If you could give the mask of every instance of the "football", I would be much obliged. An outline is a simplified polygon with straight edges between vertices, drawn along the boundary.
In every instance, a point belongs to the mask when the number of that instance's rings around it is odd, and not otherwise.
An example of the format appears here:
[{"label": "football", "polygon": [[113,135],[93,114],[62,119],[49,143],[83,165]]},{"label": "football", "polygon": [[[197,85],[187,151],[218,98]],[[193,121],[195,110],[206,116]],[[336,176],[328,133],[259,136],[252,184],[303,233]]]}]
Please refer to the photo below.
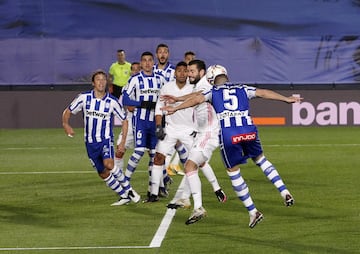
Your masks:
[{"label": "football", "polygon": [[218,65],[210,65],[212,66],[208,67],[206,74],[206,77],[209,83],[213,85],[215,80],[216,76],[223,74],[227,75],[227,71],[224,66]]}]

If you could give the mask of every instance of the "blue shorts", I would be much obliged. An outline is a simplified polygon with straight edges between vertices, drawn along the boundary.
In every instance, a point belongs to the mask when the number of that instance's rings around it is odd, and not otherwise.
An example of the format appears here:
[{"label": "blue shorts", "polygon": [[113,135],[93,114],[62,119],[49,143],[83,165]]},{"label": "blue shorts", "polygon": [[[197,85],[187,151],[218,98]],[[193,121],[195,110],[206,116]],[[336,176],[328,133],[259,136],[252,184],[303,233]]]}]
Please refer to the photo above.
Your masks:
[{"label": "blue shorts", "polygon": [[135,147],[145,147],[149,149],[155,149],[158,140],[156,136],[156,126],[155,122],[153,122],[141,120],[134,118],[134,133]]},{"label": "blue shorts", "polygon": [[228,168],[232,168],[240,164],[245,164],[248,158],[254,158],[260,155],[263,151],[259,137],[257,132],[252,132],[254,133],[235,135],[229,135],[222,133],[219,135],[220,143],[220,150],[224,165]]},{"label": "blue shorts", "polygon": [[113,140],[109,139],[107,139],[101,142],[89,143],[85,143],[87,151],[88,157],[89,158],[92,165],[97,171],[99,173],[103,172],[105,168],[103,161],[110,158],[114,158],[114,147]]}]

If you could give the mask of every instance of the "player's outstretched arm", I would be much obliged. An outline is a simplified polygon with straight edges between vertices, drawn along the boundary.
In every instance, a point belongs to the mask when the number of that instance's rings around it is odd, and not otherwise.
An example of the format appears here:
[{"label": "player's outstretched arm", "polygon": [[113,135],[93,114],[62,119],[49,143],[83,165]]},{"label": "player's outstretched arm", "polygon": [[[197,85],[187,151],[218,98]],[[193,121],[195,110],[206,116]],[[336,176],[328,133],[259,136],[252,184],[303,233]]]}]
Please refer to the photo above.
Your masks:
[{"label": "player's outstretched arm", "polygon": [[160,100],[162,100],[166,103],[168,104],[172,104],[179,101],[184,101],[188,99],[189,98],[201,93],[201,91],[197,91],[199,92],[195,92],[181,96],[177,97],[172,95],[164,95],[160,96]]},{"label": "player's outstretched arm", "polygon": [[205,98],[203,94],[199,93],[194,93],[192,96],[187,99],[182,103],[174,107],[170,106],[166,106],[160,109],[168,113],[169,115],[174,113],[178,110],[187,108],[200,104],[205,101]]},{"label": "player's outstretched arm", "polygon": [[304,98],[291,96],[287,97],[282,95],[274,91],[266,89],[261,89],[257,88],[256,91],[256,96],[261,98],[268,99],[276,100],[281,101],[288,103],[302,102],[300,101]]}]

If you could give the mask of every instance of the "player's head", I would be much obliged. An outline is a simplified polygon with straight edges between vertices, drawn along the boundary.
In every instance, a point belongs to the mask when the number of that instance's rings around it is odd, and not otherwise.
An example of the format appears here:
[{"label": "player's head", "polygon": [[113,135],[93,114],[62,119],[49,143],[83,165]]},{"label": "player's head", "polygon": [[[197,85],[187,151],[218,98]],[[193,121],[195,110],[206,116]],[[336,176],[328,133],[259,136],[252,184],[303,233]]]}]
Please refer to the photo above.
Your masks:
[{"label": "player's head", "polygon": [[131,67],[131,75],[134,75],[140,72],[141,70],[140,63],[138,62],[132,62]]},{"label": "player's head", "polygon": [[124,50],[122,49],[118,49],[117,52],[117,59],[118,63],[125,63],[126,59],[126,55]]},{"label": "player's head", "polygon": [[141,54],[141,69],[147,74],[151,74],[153,69],[154,62],[154,58],[153,54],[149,51],[146,51]]},{"label": "player's head", "polygon": [[94,71],[91,76],[91,81],[94,82],[96,76],[99,75],[104,75],[106,77],[107,75],[105,71],[101,69],[98,69]]},{"label": "player's head", "polygon": [[194,52],[192,51],[187,51],[186,53],[185,51],[184,58],[184,62],[188,63],[193,60],[194,60],[196,56]]},{"label": "player's head", "polygon": [[226,68],[220,65],[212,65],[207,69],[206,76],[206,77],[209,83],[213,85],[217,85],[221,83],[226,83],[224,82],[228,81],[227,72]]},{"label": "player's head", "polygon": [[187,69],[188,65],[183,60],[176,65],[175,72],[175,76],[177,83],[181,83],[185,84],[188,77],[188,71]]},{"label": "player's head", "polygon": [[107,75],[105,71],[101,69],[98,69],[93,72],[91,77],[92,83],[93,86],[95,90],[101,91],[105,91],[107,82]]},{"label": "player's head", "polygon": [[156,49],[156,55],[158,62],[162,65],[167,63],[169,58],[169,47],[165,44],[162,43],[158,45]]},{"label": "player's head", "polygon": [[201,60],[196,59],[191,61],[190,61],[188,65],[188,72],[189,80],[191,84],[196,84],[201,78],[205,76],[206,72],[206,67],[205,62]]}]

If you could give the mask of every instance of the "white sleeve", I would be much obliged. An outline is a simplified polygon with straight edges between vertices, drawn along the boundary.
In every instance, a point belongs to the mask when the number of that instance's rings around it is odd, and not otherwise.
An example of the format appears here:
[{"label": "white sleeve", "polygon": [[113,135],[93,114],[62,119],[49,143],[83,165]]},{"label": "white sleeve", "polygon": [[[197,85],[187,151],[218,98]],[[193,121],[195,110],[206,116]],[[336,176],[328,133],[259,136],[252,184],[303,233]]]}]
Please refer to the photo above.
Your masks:
[{"label": "white sleeve", "polygon": [[251,99],[252,99],[256,97],[256,87],[248,86],[244,85],[244,88],[246,92],[248,98]]},{"label": "white sleeve", "polygon": [[78,94],[78,95],[71,103],[68,107],[72,114],[76,115],[79,112],[83,110],[83,107],[85,98],[83,94]]},{"label": "white sleeve", "polygon": [[160,91],[157,101],[155,109],[155,115],[163,115],[162,110],[159,109],[163,107],[165,106],[164,102],[160,99],[161,96],[165,94],[169,94],[170,93],[166,93],[166,88],[167,86],[168,88],[167,83],[160,89]]}]

